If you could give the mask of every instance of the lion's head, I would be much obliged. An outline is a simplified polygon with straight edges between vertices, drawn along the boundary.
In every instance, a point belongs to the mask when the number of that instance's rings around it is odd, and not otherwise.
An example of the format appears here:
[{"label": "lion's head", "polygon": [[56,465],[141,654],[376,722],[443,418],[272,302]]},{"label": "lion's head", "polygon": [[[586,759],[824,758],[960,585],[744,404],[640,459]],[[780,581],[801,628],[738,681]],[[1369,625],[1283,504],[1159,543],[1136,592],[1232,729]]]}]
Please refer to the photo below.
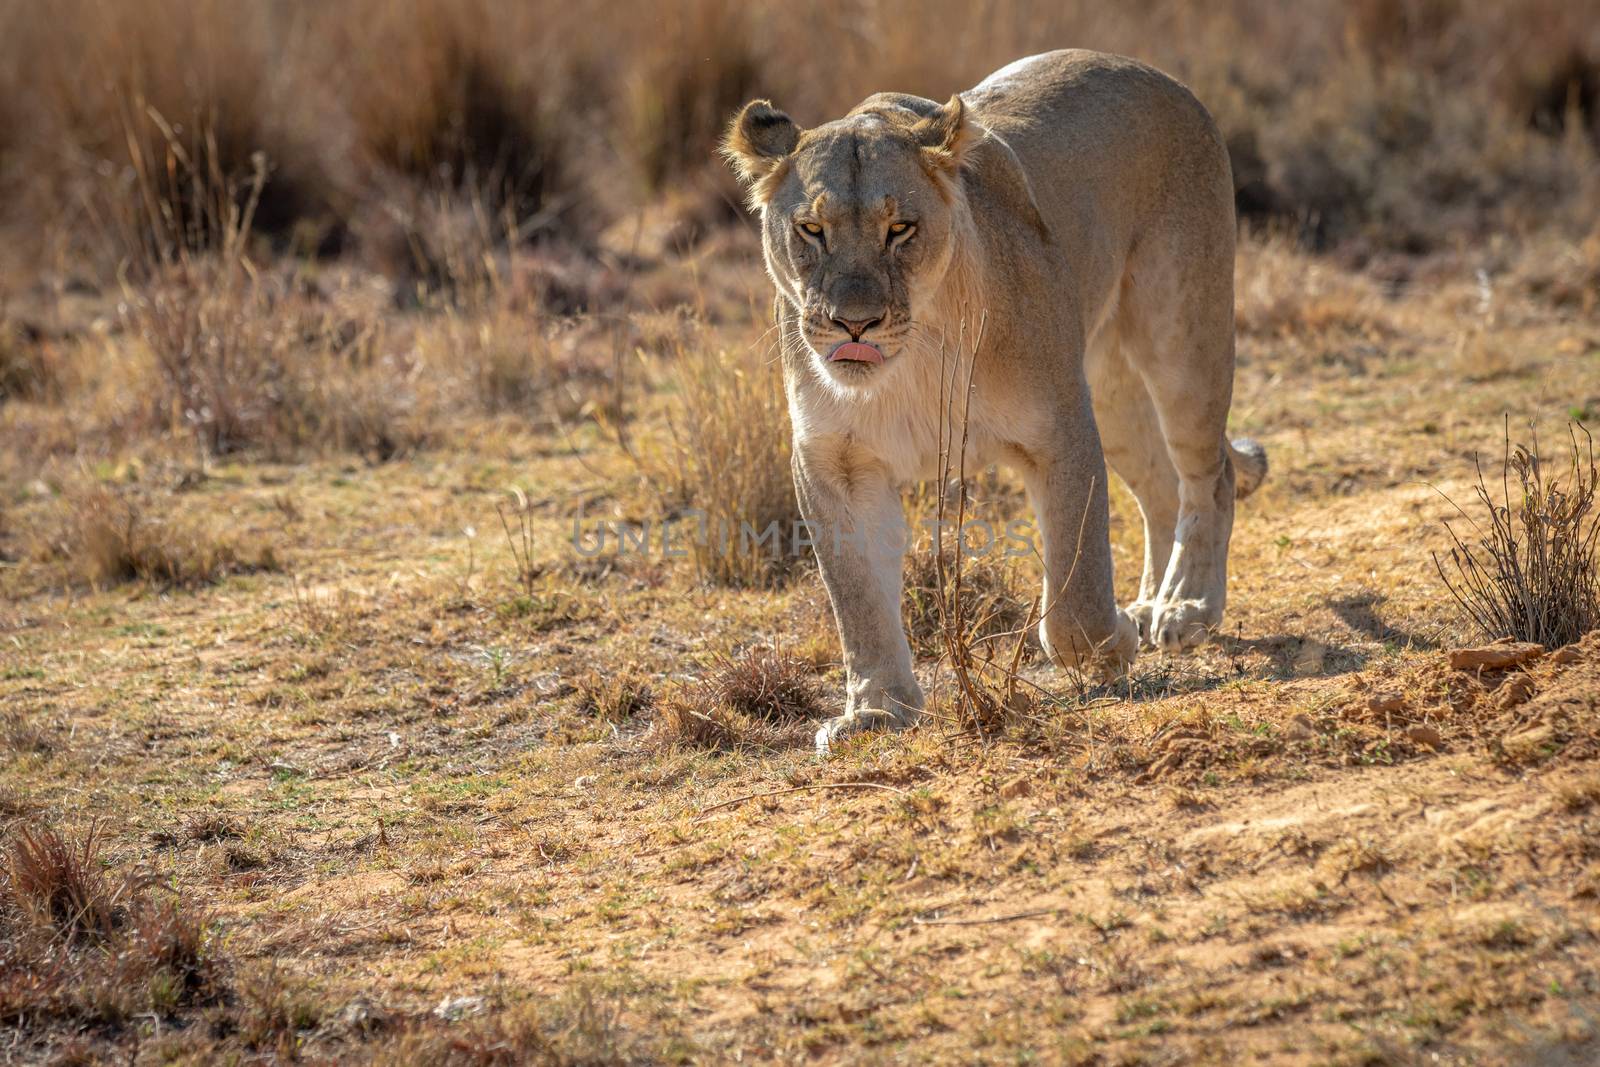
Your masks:
[{"label": "lion's head", "polygon": [[866,106],[846,118],[805,131],[763,99],[746,105],[729,127],[722,150],[749,189],[751,206],[761,213],[766,264],[781,294],[795,309],[801,334],[826,379],[847,387],[866,387],[904,352],[917,335],[956,251],[962,212],[960,170],[970,127],[961,98],[952,97],[947,104],[917,112],[899,105]]}]

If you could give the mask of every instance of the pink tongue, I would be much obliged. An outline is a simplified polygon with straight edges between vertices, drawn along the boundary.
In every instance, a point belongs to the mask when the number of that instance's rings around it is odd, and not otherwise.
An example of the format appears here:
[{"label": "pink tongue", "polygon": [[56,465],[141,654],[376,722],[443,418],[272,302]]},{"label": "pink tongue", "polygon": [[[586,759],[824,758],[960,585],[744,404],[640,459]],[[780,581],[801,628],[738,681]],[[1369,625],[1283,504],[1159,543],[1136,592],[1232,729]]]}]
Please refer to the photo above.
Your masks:
[{"label": "pink tongue", "polygon": [[829,356],[830,361],[852,361],[878,364],[883,362],[883,356],[880,350],[873,345],[861,342],[846,342],[835,348]]}]

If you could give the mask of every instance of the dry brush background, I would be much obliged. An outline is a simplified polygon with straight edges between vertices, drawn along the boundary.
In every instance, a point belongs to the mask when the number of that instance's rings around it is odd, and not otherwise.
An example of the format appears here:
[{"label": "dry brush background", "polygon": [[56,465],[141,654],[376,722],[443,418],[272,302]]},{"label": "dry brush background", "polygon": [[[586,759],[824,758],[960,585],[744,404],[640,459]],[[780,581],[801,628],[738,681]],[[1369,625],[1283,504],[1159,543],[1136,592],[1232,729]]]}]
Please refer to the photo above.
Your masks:
[{"label": "dry brush background", "polygon": [[[1597,639],[1452,657],[1484,637],[1451,596],[1449,550],[1542,529],[1587,620],[1559,641],[1594,625],[1592,458],[1566,463],[1567,426],[1600,406],[1600,16],[1581,3],[1450,0],[1080,4],[861,0],[635,2],[0,0],[0,1028],[0,1057],[21,1062],[642,1062],[746,1059],[971,1062],[1583,1063],[1596,1054],[1600,796]],[[1228,137],[1241,220],[1235,422],[1273,452],[1273,481],[1240,512],[1227,634],[1192,658],[1143,660],[1125,687],[1086,689],[1004,639],[1027,618],[1031,561],[966,560],[959,619],[929,545],[907,560],[907,622],[935,700],[930,724],[814,763],[806,739],[840,692],[839,653],[813,567],[749,554],[576,554],[570,532],[703,510],[711,521],[790,519],[786,427],[754,234],[711,150],[730,111],[759,94],[811,125],[884,88],[943,98],[1018,56],[1069,44],[1140,56],[1194,87]],[[1137,511],[1122,492],[1112,498],[1119,590],[1137,582]],[[1539,437],[1547,463],[1535,493],[1500,479],[1502,448]],[[999,520],[1021,513],[1011,477],[977,477],[970,506]],[[982,719],[948,676],[963,656],[991,698]],[[938,509],[939,486],[908,494],[914,516]],[[1498,515],[1473,496],[1479,452]]]}]

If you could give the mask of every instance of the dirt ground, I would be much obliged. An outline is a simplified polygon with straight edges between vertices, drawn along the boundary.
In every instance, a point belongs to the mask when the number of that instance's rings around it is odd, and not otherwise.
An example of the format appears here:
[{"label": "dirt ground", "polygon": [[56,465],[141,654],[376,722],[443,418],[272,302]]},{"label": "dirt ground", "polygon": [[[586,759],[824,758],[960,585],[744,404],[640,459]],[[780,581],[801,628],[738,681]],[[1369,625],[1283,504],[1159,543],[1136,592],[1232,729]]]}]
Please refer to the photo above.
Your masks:
[{"label": "dirt ground", "polygon": [[[1400,277],[1255,240],[1241,248],[1236,427],[1266,444],[1274,469],[1235,524],[1228,620],[1219,639],[1183,660],[1146,654],[1125,686],[1088,690],[1029,657],[1030,711],[985,740],[956,729],[939,660],[923,659],[935,715],[908,734],[864,738],[819,762],[804,722],[727,750],[664,741],[658,720],[724,657],[772,644],[803,659],[824,715],[839,703],[843,676],[820,582],[807,566],[771,588],[735,589],[699,582],[689,561],[651,555],[579,559],[568,542],[574,513],[647,518],[655,500],[615,432],[592,420],[533,430],[511,418],[485,419],[390,459],[195,459],[183,450],[131,449],[122,460],[11,467],[0,552],[0,704],[5,710],[0,812],[7,825],[100,826],[108,869],[144,871],[210,917],[225,988],[193,1009],[125,1021],[14,1021],[0,1058],[438,1062],[1333,1063],[1586,1064],[1600,1057],[1600,635],[1499,671],[1451,668],[1449,651],[1471,644],[1429,555],[1446,544],[1440,521],[1469,501],[1475,451],[1497,462],[1504,433],[1559,441],[1567,418],[1600,410],[1600,325],[1538,284],[1539,254],[1487,284],[1471,256],[1441,257]],[[84,484],[108,487],[163,515],[195,518],[271,553],[214,584],[88,581],[53,543]],[[759,335],[762,282],[744,236],[669,267],[718,287],[722,337]],[[1113,497],[1119,591],[1130,599],[1140,551],[1130,499]],[[520,569],[495,510],[522,490],[534,558]],[[675,394],[651,389],[639,425],[670,417]],[[8,434],[48,421],[14,408]]]}]

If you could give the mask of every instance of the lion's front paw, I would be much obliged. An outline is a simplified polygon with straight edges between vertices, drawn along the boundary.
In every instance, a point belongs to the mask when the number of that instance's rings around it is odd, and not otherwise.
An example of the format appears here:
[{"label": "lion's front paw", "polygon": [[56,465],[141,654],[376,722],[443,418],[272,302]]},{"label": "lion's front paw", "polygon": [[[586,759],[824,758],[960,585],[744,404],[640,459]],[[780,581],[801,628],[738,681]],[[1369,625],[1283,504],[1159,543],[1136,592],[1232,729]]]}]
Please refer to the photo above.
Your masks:
[{"label": "lion's front paw", "polygon": [[1152,623],[1153,645],[1168,653],[1178,653],[1190,650],[1205,641],[1219,621],[1219,612],[1213,611],[1205,601],[1189,599],[1173,601],[1158,605]]},{"label": "lion's front paw", "polygon": [[815,736],[816,751],[819,756],[827,756],[836,741],[855,734],[884,730],[889,731],[905,729],[914,721],[915,716],[908,713],[902,714],[864,707],[826,721],[819,729]]},{"label": "lion's front paw", "polygon": [[1156,610],[1155,601],[1139,599],[1129,603],[1125,612],[1137,628],[1141,647],[1153,647],[1153,621]]},{"label": "lion's front paw", "polygon": [[1039,632],[1041,643],[1048,657],[1058,667],[1077,671],[1097,682],[1114,682],[1124,677],[1137,656],[1139,647],[1139,629],[1134,620],[1124,611],[1117,609],[1114,629],[1110,634],[1093,643],[1080,631],[1073,631],[1070,623],[1056,623],[1054,616],[1041,621]]}]

